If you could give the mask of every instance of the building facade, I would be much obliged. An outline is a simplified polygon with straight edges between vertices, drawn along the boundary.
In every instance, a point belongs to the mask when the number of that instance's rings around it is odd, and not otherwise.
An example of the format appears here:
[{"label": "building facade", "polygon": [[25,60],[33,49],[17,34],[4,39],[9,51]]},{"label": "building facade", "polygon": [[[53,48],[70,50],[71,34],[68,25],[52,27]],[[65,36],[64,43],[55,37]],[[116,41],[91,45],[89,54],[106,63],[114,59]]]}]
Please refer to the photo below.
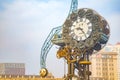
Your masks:
[{"label": "building facade", "polygon": [[117,72],[117,66],[118,68],[117,63],[117,53],[115,52],[106,52],[100,51],[99,53],[95,54],[94,54],[90,57],[90,61],[93,63],[90,65],[90,69],[92,73],[92,75],[90,77],[91,80],[118,80],[117,77],[118,77]]},{"label": "building facade", "polygon": [[25,75],[25,64],[23,63],[0,63],[0,75]]},{"label": "building facade", "polygon": [[117,76],[118,80],[120,80],[120,64],[119,66],[120,60],[120,42],[116,43],[118,44],[112,45],[110,44],[105,47],[102,51],[109,52],[113,51],[111,52],[117,52],[118,56],[117,54],[117,63],[118,65],[117,64],[118,68],[117,70],[118,72],[117,71],[118,76],[118,78]]}]

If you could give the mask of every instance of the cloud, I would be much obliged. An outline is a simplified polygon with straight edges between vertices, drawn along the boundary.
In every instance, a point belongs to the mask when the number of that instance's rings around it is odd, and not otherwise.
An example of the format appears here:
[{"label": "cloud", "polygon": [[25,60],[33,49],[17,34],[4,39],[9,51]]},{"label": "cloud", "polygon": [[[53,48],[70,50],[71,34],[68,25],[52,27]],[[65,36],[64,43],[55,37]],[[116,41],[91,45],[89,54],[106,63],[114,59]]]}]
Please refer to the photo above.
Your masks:
[{"label": "cloud", "polygon": [[106,15],[111,14],[116,12],[120,12],[119,1],[120,0],[85,0],[83,1],[79,1],[79,8],[89,8],[93,9],[99,13],[103,15],[105,14]]},{"label": "cloud", "polygon": [[[60,0],[62,1],[54,0],[45,1],[29,0],[15,0],[10,3],[3,4],[4,8],[4,10],[0,11],[0,62],[22,62],[26,63],[26,74],[39,74],[40,64],[40,50],[45,40],[52,28],[62,25],[66,18],[67,17],[70,5],[70,1],[66,0],[68,1]],[[111,34],[110,43],[113,43],[117,41],[120,41],[118,33],[119,33],[119,27],[120,23],[118,22],[120,18],[120,14],[113,11],[107,9],[109,9],[108,5],[109,5],[111,0],[98,0],[100,1],[94,0],[85,0],[83,1],[79,1],[79,8],[86,7],[92,8],[104,16],[108,21],[110,25],[111,29]],[[63,60],[60,60],[56,59],[56,50],[57,50],[54,46],[50,51],[48,55],[47,62],[47,67],[49,68],[50,72],[53,72],[55,76],[59,76],[57,77],[63,76],[63,66]],[[56,65],[59,65],[57,68]],[[109,15],[108,13],[110,11]],[[59,73],[59,74],[56,73],[60,72]]]},{"label": "cloud", "polygon": [[[0,62],[22,62],[26,63],[26,74],[39,74],[40,64],[40,48],[41,48],[44,41],[48,35],[51,29],[54,27],[61,26],[64,21],[65,20],[67,11],[65,7],[64,8],[64,3],[59,1],[48,1],[47,3],[43,2],[33,1],[17,0],[16,2],[16,0],[10,4],[4,4],[4,6],[5,10],[1,11],[0,12],[0,28],[1,32],[0,33],[0,38],[3,40],[0,40]],[[54,56],[50,58],[47,59],[56,58],[55,56]],[[52,53],[56,53],[53,51],[52,51]],[[55,69],[53,72],[55,71],[58,72]],[[53,65],[49,65],[50,67]],[[56,54],[52,54],[54,55]]]},{"label": "cloud", "polygon": [[107,17],[108,22],[110,26],[111,33],[109,41],[109,43],[116,44],[114,43],[120,42],[120,34],[119,36],[120,28],[120,22],[119,24],[120,18],[120,13],[117,13],[113,14]]}]

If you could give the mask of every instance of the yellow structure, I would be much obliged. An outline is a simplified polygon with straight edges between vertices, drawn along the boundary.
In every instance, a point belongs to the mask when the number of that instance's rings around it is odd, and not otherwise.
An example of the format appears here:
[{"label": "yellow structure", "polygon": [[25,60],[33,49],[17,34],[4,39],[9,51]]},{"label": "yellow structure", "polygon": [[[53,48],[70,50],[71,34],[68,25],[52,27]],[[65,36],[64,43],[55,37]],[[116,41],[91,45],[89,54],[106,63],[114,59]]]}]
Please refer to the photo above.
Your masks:
[{"label": "yellow structure", "polygon": [[88,61],[80,61],[79,64],[88,65],[90,65],[92,63]]},{"label": "yellow structure", "polygon": [[50,78],[43,78],[38,75],[31,75],[27,76],[29,75],[22,76],[18,76],[4,75],[0,75],[0,80],[64,80],[64,78],[52,78],[54,77]]},{"label": "yellow structure", "polygon": [[106,52],[100,51],[99,53],[95,54],[90,57],[90,60],[92,63],[90,67],[90,69],[92,73],[91,77],[90,75],[91,79],[92,80],[118,80],[117,77],[118,77],[117,72],[117,66],[118,68],[117,63],[117,53],[115,52]]}]

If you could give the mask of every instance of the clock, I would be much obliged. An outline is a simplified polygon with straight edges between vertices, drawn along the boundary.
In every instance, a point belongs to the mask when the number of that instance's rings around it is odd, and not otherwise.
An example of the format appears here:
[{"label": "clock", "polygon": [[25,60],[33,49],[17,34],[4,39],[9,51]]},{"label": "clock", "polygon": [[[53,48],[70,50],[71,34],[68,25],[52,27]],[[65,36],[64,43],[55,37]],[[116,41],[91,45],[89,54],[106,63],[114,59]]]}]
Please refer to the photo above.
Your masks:
[{"label": "clock", "polygon": [[110,34],[109,26],[106,20],[100,15],[95,11],[91,9],[85,8],[81,8],[83,9],[78,9],[78,10],[70,14],[63,25],[63,29],[62,33],[65,43],[65,44],[69,45],[73,48],[76,48],[88,51],[91,50],[96,52],[102,49],[108,41]]},{"label": "clock", "polygon": [[78,41],[84,40],[89,37],[92,31],[92,24],[88,19],[84,18],[78,18],[74,23],[73,21],[73,25],[72,25],[70,30],[70,34],[72,37],[74,39]]}]

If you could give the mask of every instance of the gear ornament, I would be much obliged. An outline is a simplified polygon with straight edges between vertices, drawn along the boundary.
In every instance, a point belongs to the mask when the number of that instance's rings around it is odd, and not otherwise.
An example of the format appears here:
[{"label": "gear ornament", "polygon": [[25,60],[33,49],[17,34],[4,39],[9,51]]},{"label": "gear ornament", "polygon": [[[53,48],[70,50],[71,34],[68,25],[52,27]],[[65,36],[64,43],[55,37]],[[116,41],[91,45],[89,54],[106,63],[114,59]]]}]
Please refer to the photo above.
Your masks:
[{"label": "gear ornament", "polygon": [[98,51],[102,49],[104,47],[108,40],[110,35],[110,31],[109,26],[106,20],[95,11],[91,9],[85,8],[81,8],[83,9],[79,9],[75,12],[74,12],[70,15],[68,17],[63,25],[63,29],[62,34],[64,38],[65,39],[69,41],[66,43],[69,43],[70,47],[75,48],[76,48],[88,51],[91,50],[93,51],[93,53]]}]

